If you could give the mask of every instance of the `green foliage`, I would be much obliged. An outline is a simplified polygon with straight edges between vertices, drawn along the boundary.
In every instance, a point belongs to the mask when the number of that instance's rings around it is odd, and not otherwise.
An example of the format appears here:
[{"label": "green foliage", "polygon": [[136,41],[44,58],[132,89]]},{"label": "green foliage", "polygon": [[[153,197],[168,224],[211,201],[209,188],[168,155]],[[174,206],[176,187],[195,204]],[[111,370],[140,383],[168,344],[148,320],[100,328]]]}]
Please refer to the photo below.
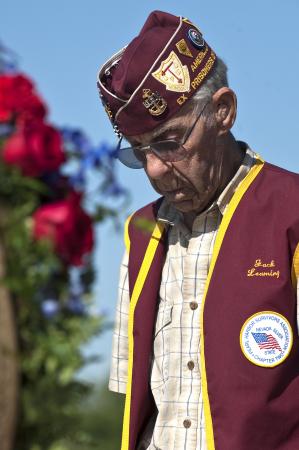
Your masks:
[{"label": "green foliage", "polygon": [[122,421],[124,405],[124,395],[109,392],[105,386],[95,386],[87,399],[82,403],[78,413],[79,424],[76,430],[74,429],[72,435],[67,435],[59,442],[48,450],[116,450],[120,448],[121,440]]},{"label": "green foliage", "polygon": [[[48,434],[43,431],[42,436],[44,440],[42,444],[34,444],[29,450],[43,450],[46,448],[49,450],[116,450],[120,448],[124,402],[124,396],[120,394],[115,394],[107,391],[105,387],[95,386],[86,397],[86,393],[79,393],[82,401],[79,407],[77,400],[74,405],[75,411],[73,410],[71,416],[71,426],[68,428],[65,424],[68,420],[68,413],[65,409],[65,415],[63,424],[56,423],[56,434],[60,427],[62,438],[51,443],[51,431],[48,429]],[[16,450],[23,450],[22,441]],[[49,414],[53,414],[50,409]],[[47,428],[47,422],[44,427]],[[50,422],[54,423],[54,420]]]},{"label": "green foliage", "polygon": [[[0,185],[1,205],[10,207],[10,215],[16,217],[20,214],[21,218],[27,210],[27,214],[29,214],[39,205],[39,195],[50,195],[50,192],[47,186],[38,179],[35,178],[22,176],[20,171],[17,167],[4,165],[6,164],[0,163]],[[0,149],[1,147],[1,140],[0,142]],[[20,208],[20,211],[16,210]]]},{"label": "green foliage", "polygon": [[137,229],[138,228],[146,234],[152,234],[156,224],[155,223],[153,220],[149,220],[144,218],[138,218],[134,220],[134,225]]},{"label": "green foliage", "polygon": [[[39,206],[41,199],[50,194],[45,185],[38,180],[22,176],[17,169],[7,167],[0,163],[0,223],[1,243],[4,249],[5,261],[5,277],[4,282],[10,291],[14,306],[19,342],[20,376],[21,384],[19,426],[14,450],[63,450],[76,449],[76,442],[81,442],[81,448],[88,450],[84,442],[88,440],[89,431],[81,432],[84,413],[81,404],[92,390],[90,386],[76,379],[76,372],[89,362],[97,358],[85,358],[81,350],[82,346],[102,330],[103,318],[88,313],[89,308],[92,304],[90,293],[93,276],[92,268],[88,267],[84,275],[86,293],[84,297],[87,313],[82,315],[73,315],[66,307],[68,288],[68,272],[54,252],[50,241],[33,241],[31,217],[34,210]],[[60,305],[58,314],[51,318],[47,318],[42,314],[41,307],[42,296],[48,292],[54,295]]]},{"label": "green foliage", "polygon": [[[103,143],[95,147],[81,129],[66,128],[57,129],[49,126],[42,108],[48,109],[35,90],[34,83],[23,74],[19,78],[13,69],[17,65],[11,52],[1,45],[0,52],[0,76],[9,75],[1,85],[0,152],[0,259],[1,283],[5,284],[12,302],[14,321],[7,321],[7,330],[16,332],[18,341],[18,363],[20,384],[18,426],[14,450],[70,450],[115,449],[119,447],[119,430],[121,419],[120,399],[99,391],[92,391],[92,386],[79,380],[76,374],[84,366],[99,359],[98,355],[85,357],[81,347],[89,341],[110,325],[100,316],[92,313],[92,288],[94,272],[90,254],[93,243],[91,222],[98,223],[109,217],[117,227],[121,206],[113,208],[110,203],[111,198],[128,199],[127,191],[117,182],[114,166],[114,149]],[[4,410],[2,423],[10,415]],[[89,186],[93,180],[97,181],[91,192]],[[70,267],[84,261],[84,267]],[[90,211],[85,214],[82,210],[84,205]],[[5,144],[3,157],[2,162],[2,149]]]}]

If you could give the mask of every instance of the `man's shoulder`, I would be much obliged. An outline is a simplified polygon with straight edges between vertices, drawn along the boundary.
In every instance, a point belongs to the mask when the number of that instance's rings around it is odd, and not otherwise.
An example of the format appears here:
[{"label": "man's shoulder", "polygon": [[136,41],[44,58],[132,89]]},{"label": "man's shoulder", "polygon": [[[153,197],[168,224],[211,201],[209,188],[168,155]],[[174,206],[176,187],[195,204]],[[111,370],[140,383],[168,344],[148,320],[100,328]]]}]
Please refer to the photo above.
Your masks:
[{"label": "man's shoulder", "polygon": [[273,207],[273,213],[286,217],[292,216],[298,220],[299,178],[299,174],[295,173],[273,164],[269,163],[265,163],[263,168],[256,180],[255,189],[253,190],[256,199],[258,198],[263,203],[271,204]]},{"label": "man's shoulder", "polygon": [[264,166],[264,174],[268,182],[271,181],[273,185],[273,187],[277,187],[286,189],[290,189],[297,193],[299,190],[299,174],[288,170],[276,165],[267,162]]},{"label": "man's shoulder", "polygon": [[133,241],[137,241],[140,243],[144,240],[148,240],[151,236],[157,222],[157,217],[158,211],[163,201],[164,197],[160,197],[154,201],[147,204],[134,212],[127,220],[125,226],[125,239],[127,250],[130,245],[129,243]]},{"label": "man's shoulder", "polygon": [[125,241],[127,250],[130,251],[131,247],[131,243],[137,243],[138,251],[142,253],[142,249],[146,248],[149,241],[155,228],[157,221],[157,217],[158,211],[160,207],[164,197],[161,197],[156,200],[147,204],[133,213],[127,220],[125,226]]},{"label": "man's shoulder", "polygon": [[275,165],[269,162],[266,162],[265,164],[265,168],[270,171],[284,178],[288,179],[293,178],[293,179],[298,181],[299,179],[299,174],[295,172],[288,170],[277,165]]},{"label": "man's shoulder", "polygon": [[134,212],[131,216],[132,217],[143,217],[149,219],[155,219],[157,216],[158,211],[160,207],[164,197],[159,197],[159,198],[145,205]]}]

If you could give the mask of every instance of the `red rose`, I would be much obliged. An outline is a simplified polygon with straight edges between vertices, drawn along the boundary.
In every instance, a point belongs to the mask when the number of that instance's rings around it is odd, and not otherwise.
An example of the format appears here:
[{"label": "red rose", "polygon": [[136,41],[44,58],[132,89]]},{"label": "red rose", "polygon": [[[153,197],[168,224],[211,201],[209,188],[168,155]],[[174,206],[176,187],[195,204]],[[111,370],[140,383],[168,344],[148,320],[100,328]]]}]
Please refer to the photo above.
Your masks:
[{"label": "red rose", "polygon": [[24,175],[35,177],[40,176],[47,172],[55,170],[65,161],[65,155],[62,148],[62,140],[60,135],[52,126],[41,123],[30,127],[22,128],[5,141],[3,148],[3,160],[8,164],[18,166]]},{"label": "red rose", "polygon": [[66,264],[75,265],[81,265],[83,262],[83,256],[91,251],[93,247],[93,231],[91,218],[82,209],[80,204],[81,194],[72,191],[67,199],[55,202],[41,206],[33,215],[33,235],[35,239],[48,238],[53,242],[56,252]]},{"label": "red rose", "polygon": [[4,75],[0,76],[0,122],[15,120],[19,123],[22,123],[35,120],[40,121],[46,116],[47,110],[45,105],[34,90],[34,85],[28,78],[21,74],[17,75]]}]

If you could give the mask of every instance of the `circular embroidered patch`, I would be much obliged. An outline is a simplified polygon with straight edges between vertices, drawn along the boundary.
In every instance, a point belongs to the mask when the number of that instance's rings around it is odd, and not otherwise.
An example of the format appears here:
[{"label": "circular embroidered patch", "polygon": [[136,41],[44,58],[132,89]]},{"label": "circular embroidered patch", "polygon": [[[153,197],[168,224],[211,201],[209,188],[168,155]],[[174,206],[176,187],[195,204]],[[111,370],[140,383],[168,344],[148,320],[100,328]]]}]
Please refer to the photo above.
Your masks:
[{"label": "circular embroidered patch", "polygon": [[263,311],[253,315],[247,319],[242,327],[240,334],[240,343],[242,351],[246,358],[251,362],[256,365],[264,367],[273,367],[282,363],[288,356],[292,347],[293,341],[293,335],[291,326],[287,319],[279,313],[271,311]]}]

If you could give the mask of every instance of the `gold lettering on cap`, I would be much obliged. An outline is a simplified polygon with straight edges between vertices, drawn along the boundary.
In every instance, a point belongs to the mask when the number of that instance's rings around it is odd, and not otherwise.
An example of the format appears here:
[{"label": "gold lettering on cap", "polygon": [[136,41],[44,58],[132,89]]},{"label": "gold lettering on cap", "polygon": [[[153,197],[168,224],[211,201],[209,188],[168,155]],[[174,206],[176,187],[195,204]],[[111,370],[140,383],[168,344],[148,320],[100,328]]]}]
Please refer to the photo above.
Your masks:
[{"label": "gold lettering on cap", "polygon": [[206,63],[204,67],[193,80],[191,83],[192,88],[195,90],[196,90],[198,86],[199,86],[210,71],[216,59],[216,56],[214,52],[212,52],[211,55]]},{"label": "gold lettering on cap", "polygon": [[184,101],[188,100],[188,97],[184,94],[182,94],[181,96],[177,98],[177,102],[180,106],[181,105],[184,103],[186,102]]},{"label": "gold lettering on cap", "polygon": [[208,47],[206,47],[205,51],[200,51],[194,60],[191,64],[191,69],[193,73],[199,66],[203,60],[206,55],[208,51]]}]

